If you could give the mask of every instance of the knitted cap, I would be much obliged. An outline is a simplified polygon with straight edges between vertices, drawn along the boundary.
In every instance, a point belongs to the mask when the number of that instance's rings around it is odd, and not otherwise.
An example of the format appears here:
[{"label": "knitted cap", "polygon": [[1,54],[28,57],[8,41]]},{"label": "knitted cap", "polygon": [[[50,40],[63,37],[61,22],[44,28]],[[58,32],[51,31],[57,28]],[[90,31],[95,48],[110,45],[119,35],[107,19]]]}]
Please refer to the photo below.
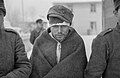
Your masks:
[{"label": "knitted cap", "polygon": [[72,20],[74,15],[72,14],[74,13],[70,12],[72,11],[67,8],[61,5],[54,5],[54,6],[50,8],[47,15],[47,19],[49,20],[49,17],[56,17],[61,19],[62,20],[63,20],[68,23],[72,24]]}]

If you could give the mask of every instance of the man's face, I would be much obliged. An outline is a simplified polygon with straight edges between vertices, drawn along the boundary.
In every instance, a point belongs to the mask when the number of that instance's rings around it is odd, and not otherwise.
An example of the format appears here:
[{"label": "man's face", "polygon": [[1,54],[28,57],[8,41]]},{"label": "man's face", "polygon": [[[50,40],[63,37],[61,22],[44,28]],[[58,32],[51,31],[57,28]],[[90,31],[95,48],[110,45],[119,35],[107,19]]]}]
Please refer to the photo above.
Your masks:
[{"label": "man's face", "polygon": [[37,23],[37,27],[42,28],[43,27],[42,23]]},{"label": "man's face", "polygon": [[69,30],[69,26],[65,25],[55,25],[51,27],[51,32],[52,34],[55,38],[56,39],[59,41],[62,41],[64,38],[65,40],[65,38],[67,35]]}]

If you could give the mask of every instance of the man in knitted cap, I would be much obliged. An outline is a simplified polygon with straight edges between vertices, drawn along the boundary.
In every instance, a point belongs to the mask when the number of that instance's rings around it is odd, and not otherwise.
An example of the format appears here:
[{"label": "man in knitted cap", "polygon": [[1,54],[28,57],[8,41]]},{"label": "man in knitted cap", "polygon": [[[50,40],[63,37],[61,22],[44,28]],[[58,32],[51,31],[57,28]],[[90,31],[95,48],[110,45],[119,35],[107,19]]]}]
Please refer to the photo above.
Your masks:
[{"label": "man in knitted cap", "polygon": [[100,77],[105,78],[120,78],[120,0],[113,0],[115,8],[115,10],[113,12],[116,17],[117,17],[118,21],[115,28],[110,28],[102,32],[93,40],[92,47],[92,53],[88,64],[85,71],[85,78],[102,78]]},{"label": "man in knitted cap", "polygon": [[2,0],[0,0],[0,78],[29,78],[29,76],[31,72],[31,65],[29,60],[28,59],[25,51],[25,47],[21,38],[18,33],[11,29],[5,29],[4,26],[3,22],[4,20],[4,16],[6,15],[6,11],[4,5],[4,1]]},{"label": "man in knitted cap", "polygon": [[85,49],[84,43],[82,39],[79,34],[75,31],[75,29],[71,27],[72,24],[73,14],[69,9],[61,5],[56,5],[52,7],[48,10],[47,18],[49,22],[49,26],[50,26],[46,31],[42,33],[42,35],[37,38],[34,45],[33,50],[31,57],[32,68],[32,72],[30,76],[30,78],[83,78],[84,69],[85,69],[87,61]]}]

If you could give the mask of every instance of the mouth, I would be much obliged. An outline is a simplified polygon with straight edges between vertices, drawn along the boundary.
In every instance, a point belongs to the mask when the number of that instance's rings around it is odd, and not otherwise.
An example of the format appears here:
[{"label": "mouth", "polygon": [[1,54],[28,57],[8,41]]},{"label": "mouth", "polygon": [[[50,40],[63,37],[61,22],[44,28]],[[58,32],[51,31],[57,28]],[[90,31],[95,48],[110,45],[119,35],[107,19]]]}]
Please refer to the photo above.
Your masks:
[{"label": "mouth", "polygon": [[56,35],[56,38],[59,39],[63,39],[64,37],[64,35]]},{"label": "mouth", "polygon": [[62,35],[55,35],[58,36],[64,36]]},{"label": "mouth", "polygon": [[61,34],[59,34],[55,36],[59,37],[63,37],[65,35]]}]

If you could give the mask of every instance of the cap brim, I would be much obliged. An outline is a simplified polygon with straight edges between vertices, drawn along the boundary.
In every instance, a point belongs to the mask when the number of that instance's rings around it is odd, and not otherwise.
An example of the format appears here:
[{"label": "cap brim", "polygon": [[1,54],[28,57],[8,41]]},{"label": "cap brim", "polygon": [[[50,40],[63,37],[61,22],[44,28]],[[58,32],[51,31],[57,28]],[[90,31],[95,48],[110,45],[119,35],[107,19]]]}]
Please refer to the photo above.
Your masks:
[{"label": "cap brim", "polygon": [[70,23],[68,20],[61,16],[56,14],[50,14],[49,17],[57,17],[63,20],[68,23]]}]

